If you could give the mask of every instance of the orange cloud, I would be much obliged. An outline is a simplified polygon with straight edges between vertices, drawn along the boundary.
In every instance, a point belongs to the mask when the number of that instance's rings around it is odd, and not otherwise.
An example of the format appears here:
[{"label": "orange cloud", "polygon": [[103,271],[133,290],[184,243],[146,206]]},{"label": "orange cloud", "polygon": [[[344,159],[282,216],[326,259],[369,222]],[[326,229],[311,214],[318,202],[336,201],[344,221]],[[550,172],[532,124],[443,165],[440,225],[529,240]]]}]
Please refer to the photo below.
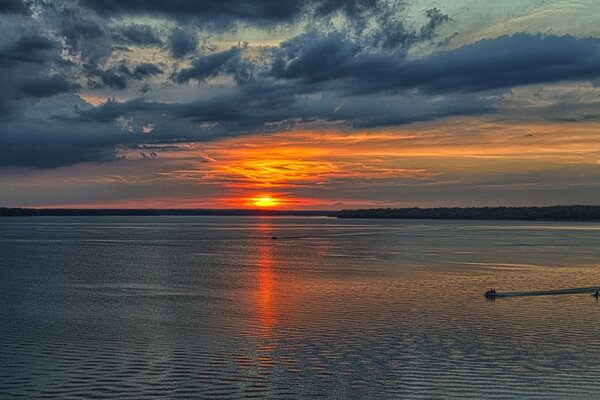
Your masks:
[{"label": "orange cloud", "polygon": [[[211,142],[170,146],[163,151],[157,150],[161,170],[156,173],[165,179],[211,186],[221,195],[210,202],[225,207],[254,207],[266,205],[281,208],[332,206],[334,194],[329,194],[327,199],[305,196],[317,190],[341,188],[358,191],[372,187],[433,186],[455,182],[459,184],[472,178],[519,172],[526,162],[528,172],[543,171],[551,165],[574,164],[594,165],[600,156],[600,129],[596,124],[576,123],[518,124],[471,118],[415,125],[399,130],[345,132],[331,131],[299,131],[228,138]],[[365,200],[349,198],[339,199],[346,205],[353,204],[358,206],[385,205],[380,199]],[[129,158],[139,158],[139,152],[128,150],[123,153]],[[262,202],[256,199],[268,198],[272,200]]]}]

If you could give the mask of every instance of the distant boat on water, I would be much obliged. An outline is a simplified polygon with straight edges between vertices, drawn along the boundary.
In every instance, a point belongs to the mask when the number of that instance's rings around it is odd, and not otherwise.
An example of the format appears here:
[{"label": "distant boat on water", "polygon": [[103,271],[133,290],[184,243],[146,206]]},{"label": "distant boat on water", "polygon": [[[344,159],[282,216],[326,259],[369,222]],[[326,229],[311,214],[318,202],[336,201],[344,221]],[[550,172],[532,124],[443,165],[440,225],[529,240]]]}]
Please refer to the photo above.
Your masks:
[{"label": "distant boat on water", "polygon": [[600,297],[600,285],[595,287],[572,288],[552,290],[540,291],[512,292],[508,292],[502,293],[498,292],[494,289],[490,289],[483,294],[487,298],[521,297],[528,296],[560,295],[569,294],[582,294],[589,293],[597,297]]}]

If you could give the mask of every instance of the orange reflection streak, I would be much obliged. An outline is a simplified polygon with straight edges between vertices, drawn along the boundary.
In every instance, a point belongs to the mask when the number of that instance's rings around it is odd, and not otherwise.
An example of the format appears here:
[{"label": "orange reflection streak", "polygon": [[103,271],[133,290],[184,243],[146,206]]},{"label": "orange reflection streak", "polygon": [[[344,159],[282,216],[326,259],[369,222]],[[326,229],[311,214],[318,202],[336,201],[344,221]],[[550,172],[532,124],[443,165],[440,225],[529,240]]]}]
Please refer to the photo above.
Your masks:
[{"label": "orange reflection streak", "polygon": [[258,286],[258,315],[261,326],[261,333],[263,337],[269,338],[271,329],[276,324],[276,319],[274,299],[275,285],[273,268],[274,264],[272,250],[272,241],[269,234],[271,227],[268,223],[260,223],[258,227],[261,237],[259,244]]}]

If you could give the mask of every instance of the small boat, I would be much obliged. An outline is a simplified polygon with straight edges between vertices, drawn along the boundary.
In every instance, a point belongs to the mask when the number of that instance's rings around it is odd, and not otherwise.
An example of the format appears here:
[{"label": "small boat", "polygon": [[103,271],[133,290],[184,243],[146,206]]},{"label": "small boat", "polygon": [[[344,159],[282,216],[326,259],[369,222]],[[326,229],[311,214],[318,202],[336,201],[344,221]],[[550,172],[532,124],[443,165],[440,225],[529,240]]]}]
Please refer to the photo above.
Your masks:
[{"label": "small boat", "polygon": [[557,289],[553,290],[534,291],[522,292],[509,292],[497,293],[495,289],[491,289],[485,292],[484,296],[489,299],[512,297],[538,296],[555,295],[561,295],[590,293],[590,294],[598,299],[600,296],[600,287],[582,287],[580,288]]}]

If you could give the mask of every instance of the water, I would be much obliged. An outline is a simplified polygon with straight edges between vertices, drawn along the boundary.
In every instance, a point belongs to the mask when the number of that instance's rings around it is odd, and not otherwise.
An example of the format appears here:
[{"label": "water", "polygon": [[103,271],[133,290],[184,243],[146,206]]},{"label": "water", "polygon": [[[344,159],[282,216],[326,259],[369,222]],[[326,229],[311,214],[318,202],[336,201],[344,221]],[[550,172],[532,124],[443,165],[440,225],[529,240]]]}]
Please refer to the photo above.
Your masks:
[{"label": "water", "polygon": [[599,398],[600,387],[600,304],[588,294],[484,300],[483,293],[490,286],[502,291],[527,291],[600,285],[600,224],[585,224],[466,221],[385,221],[260,217],[97,217],[5,218],[0,220],[0,398],[309,398]]}]

